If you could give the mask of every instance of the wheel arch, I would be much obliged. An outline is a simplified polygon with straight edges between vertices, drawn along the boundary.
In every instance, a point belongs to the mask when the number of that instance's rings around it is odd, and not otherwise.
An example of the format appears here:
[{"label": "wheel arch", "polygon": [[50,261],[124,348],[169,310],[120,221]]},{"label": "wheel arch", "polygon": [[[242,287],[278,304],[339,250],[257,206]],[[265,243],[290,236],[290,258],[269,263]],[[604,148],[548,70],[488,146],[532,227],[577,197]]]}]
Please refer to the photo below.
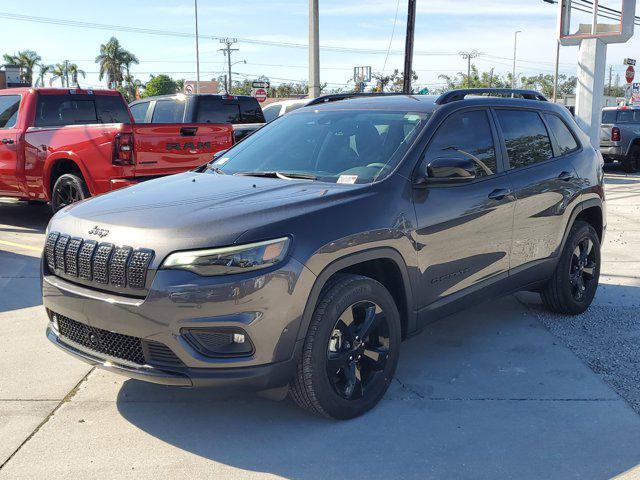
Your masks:
[{"label": "wheel arch", "polygon": [[584,201],[575,207],[567,224],[558,253],[562,252],[572,227],[576,221],[584,221],[593,226],[601,242],[603,239],[605,231],[604,214],[602,202],[595,198]]},{"label": "wheel arch", "polygon": [[91,194],[94,194],[92,186],[91,178],[83,162],[76,156],[70,152],[65,152],[65,154],[49,157],[45,165],[44,178],[44,189],[47,199],[51,201],[51,193],[56,180],[62,175],[68,173],[79,173],[83,178]]},{"label": "wheel arch", "polygon": [[414,299],[407,265],[399,252],[391,247],[381,247],[354,253],[336,260],[326,266],[317,277],[311,290],[305,306],[297,339],[301,340],[305,337],[315,308],[324,290],[331,286],[336,277],[342,274],[359,274],[378,281],[388,289],[395,301],[401,316],[402,332],[402,337],[405,338],[416,330],[416,317]]}]

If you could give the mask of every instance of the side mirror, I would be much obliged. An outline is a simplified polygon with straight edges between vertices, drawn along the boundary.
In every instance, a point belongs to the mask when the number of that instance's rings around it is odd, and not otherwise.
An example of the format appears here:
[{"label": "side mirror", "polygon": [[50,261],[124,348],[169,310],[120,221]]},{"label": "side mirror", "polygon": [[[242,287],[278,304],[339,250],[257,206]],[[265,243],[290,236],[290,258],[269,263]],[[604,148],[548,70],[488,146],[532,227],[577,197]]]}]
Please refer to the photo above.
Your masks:
[{"label": "side mirror", "polygon": [[471,181],[476,178],[476,167],[472,160],[464,158],[442,157],[433,160],[426,165],[425,171],[420,174],[415,183],[417,185],[437,184],[458,183],[463,183]]}]

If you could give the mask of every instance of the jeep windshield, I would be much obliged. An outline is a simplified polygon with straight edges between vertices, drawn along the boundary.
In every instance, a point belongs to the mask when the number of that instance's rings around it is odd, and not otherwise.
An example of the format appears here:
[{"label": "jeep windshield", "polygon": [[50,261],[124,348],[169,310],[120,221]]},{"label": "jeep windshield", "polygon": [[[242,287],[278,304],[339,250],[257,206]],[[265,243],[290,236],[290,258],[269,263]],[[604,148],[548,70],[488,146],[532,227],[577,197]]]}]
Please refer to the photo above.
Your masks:
[{"label": "jeep windshield", "polygon": [[313,180],[336,183],[368,183],[381,179],[390,173],[402,158],[425,123],[430,114],[425,112],[408,112],[348,110],[301,110],[284,116],[265,126],[230,150],[211,164],[208,173],[221,173],[235,175],[260,176],[269,178]]}]

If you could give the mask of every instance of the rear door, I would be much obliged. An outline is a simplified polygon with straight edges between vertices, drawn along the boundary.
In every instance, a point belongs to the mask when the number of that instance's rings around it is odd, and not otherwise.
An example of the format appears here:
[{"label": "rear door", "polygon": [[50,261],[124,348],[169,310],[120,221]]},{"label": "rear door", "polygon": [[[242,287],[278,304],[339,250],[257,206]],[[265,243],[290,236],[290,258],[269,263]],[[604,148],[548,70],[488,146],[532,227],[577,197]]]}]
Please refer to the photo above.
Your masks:
[{"label": "rear door", "polygon": [[479,165],[476,169],[476,179],[468,183],[451,185],[431,185],[427,188],[413,188],[413,199],[417,217],[416,242],[419,246],[418,259],[421,275],[420,306],[426,306],[446,297],[508,275],[514,208],[515,203],[511,191],[508,177],[504,171],[497,133],[488,108],[455,111],[439,126],[424,155],[420,168],[437,159],[445,157],[473,159]]},{"label": "rear door", "polygon": [[575,135],[560,116],[553,113],[542,114],[536,110],[522,109],[494,109],[508,161],[508,173],[516,198],[513,238],[511,253],[511,270],[515,273],[533,262],[547,258],[555,253],[563,237],[570,213],[570,207],[579,196],[581,185],[571,161],[581,149]]},{"label": "rear door", "polygon": [[0,194],[11,195],[19,191],[20,187],[20,183],[18,179],[18,157],[19,151],[18,147],[19,131],[17,127],[18,114],[21,101],[21,95],[0,95]]}]

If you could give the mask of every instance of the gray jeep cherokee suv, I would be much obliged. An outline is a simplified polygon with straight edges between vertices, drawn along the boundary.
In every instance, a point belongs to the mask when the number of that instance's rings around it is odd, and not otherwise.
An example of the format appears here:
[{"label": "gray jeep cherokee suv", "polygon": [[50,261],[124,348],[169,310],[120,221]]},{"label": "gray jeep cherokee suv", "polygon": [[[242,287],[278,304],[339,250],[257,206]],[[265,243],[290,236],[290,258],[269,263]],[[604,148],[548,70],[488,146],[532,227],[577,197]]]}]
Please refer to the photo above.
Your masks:
[{"label": "gray jeep cherokee suv", "polygon": [[176,386],[220,385],[287,391],[299,405],[321,415],[344,419],[354,417],[373,407],[386,392],[397,366],[401,341],[439,317],[489,298],[523,289],[539,291],[547,308],[566,314],[579,314],[589,306],[597,289],[605,221],[602,160],[566,110],[529,91],[506,91],[515,98],[496,98],[505,91],[467,90],[449,92],[439,97],[393,95],[324,97],[271,123],[199,170],[150,181],[67,207],[50,220],[42,266],[44,303],[50,319],[46,334],[53,343],[78,358],[129,377]]}]

